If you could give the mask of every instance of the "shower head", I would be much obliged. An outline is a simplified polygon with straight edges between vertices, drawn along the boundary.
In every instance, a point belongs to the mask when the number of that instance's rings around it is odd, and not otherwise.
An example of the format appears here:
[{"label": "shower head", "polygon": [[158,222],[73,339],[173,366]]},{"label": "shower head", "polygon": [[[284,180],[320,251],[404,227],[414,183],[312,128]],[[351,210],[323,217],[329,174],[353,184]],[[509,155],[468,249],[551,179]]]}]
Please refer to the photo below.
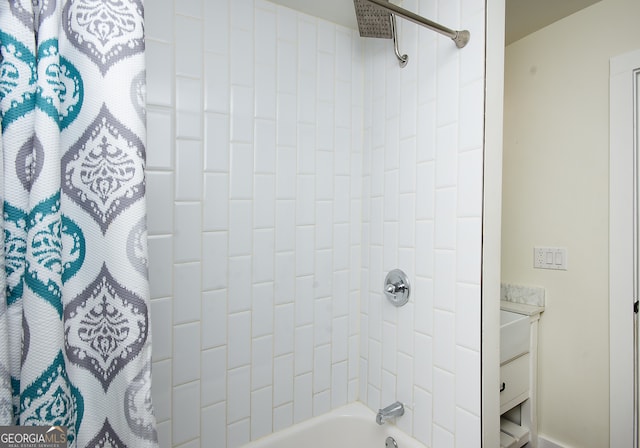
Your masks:
[{"label": "shower head", "polygon": [[375,5],[365,0],[353,0],[358,24],[359,32],[361,37],[382,38],[391,39],[393,36],[393,32],[390,13],[386,11],[381,7]]}]

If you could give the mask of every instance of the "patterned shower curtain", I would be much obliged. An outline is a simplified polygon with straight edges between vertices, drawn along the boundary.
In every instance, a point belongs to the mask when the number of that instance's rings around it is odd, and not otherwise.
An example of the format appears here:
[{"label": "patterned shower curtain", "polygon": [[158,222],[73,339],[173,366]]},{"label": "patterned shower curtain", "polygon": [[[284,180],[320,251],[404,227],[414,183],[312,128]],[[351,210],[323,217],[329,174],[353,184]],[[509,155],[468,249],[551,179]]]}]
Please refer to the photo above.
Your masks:
[{"label": "patterned shower curtain", "polygon": [[0,425],[66,425],[70,447],[156,447],[157,439],[150,392],[151,366],[145,207],[145,96],[143,0],[0,0],[0,104],[2,156],[1,182],[3,251],[0,285],[5,294],[0,303]]}]

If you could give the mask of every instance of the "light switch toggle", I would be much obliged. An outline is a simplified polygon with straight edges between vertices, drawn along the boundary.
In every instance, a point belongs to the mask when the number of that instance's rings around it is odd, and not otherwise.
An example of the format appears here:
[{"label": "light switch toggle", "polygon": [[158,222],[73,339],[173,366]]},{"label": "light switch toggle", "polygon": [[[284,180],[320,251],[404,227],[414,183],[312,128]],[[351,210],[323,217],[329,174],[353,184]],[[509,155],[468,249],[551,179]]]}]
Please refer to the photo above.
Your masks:
[{"label": "light switch toggle", "polygon": [[563,270],[567,270],[567,249],[559,247],[534,247],[534,268],[542,269]]}]

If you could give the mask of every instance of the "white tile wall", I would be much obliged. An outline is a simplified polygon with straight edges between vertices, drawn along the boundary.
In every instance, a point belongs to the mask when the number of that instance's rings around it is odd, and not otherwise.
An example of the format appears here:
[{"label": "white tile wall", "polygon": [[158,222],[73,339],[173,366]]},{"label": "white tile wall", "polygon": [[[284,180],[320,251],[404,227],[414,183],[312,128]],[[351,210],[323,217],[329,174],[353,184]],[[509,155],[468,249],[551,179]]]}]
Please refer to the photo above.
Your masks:
[{"label": "white tile wall", "polygon": [[[407,68],[399,70],[389,41],[363,40],[355,32],[262,0],[161,0],[147,6],[149,250],[154,340],[154,398],[161,447],[234,447],[357,399],[376,409],[400,398],[408,408],[399,426],[429,446],[479,446],[480,434],[480,263],[482,192],[483,30],[484,3],[479,0],[410,0],[404,6],[453,27],[463,22],[473,33],[469,48],[458,51],[448,39],[400,20],[401,43],[411,59]],[[392,308],[379,291],[386,271],[399,267],[408,272],[413,286],[412,301],[402,309]]]}]

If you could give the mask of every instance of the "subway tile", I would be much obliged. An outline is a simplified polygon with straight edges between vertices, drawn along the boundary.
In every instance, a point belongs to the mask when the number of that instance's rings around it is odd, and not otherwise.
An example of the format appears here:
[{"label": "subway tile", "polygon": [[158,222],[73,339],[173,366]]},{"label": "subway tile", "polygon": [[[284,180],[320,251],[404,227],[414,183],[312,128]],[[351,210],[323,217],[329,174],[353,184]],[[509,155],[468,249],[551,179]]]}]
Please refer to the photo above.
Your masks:
[{"label": "subway tile", "polygon": [[203,231],[224,231],[228,229],[229,211],[229,175],[225,173],[204,173],[204,180],[203,217]]},{"label": "subway tile", "polygon": [[295,256],[294,252],[277,252],[275,258],[275,275],[274,298],[276,304],[292,303],[294,301],[295,293]]},{"label": "subway tile", "polygon": [[254,284],[253,287],[252,312],[252,336],[255,337],[273,335],[274,331],[274,286],[273,282],[266,282],[268,283]]},{"label": "subway tile", "polygon": [[246,418],[250,418],[250,368],[248,365],[237,369],[228,370],[227,397],[227,413],[228,423],[233,423]]},{"label": "subway tile", "polygon": [[[456,371],[455,356],[455,314],[447,311],[435,310],[434,315],[433,353],[433,362],[434,366],[452,373]],[[434,387],[438,386],[434,383]]]},{"label": "subway tile", "polygon": [[242,256],[240,257],[233,257],[229,259],[229,276],[228,299],[228,312],[233,313],[243,311],[247,311],[251,309],[252,294],[251,277],[251,256]]},{"label": "subway tile", "polygon": [[257,64],[255,70],[256,70],[255,85],[255,117],[263,119],[275,119],[277,112],[277,72],[274,64]]},{"label": "subway tile", "polygon": [[414,137],[404,139],[400,143],[400,154],[402,154],[399,163],[399,193],[414,193],[416,190],[416,141]]},{"label": "subway tile", "polygon": [[[243,86],[250,87],[254,85],[254,38],[252,28],[244,29],[236,27],[232,25],[230,40],[230,49],[232,57],[230,59],[230,79],[233,86]],[[232,8],[237,4],[243,2],[232,2]]]},{"label": "subway tile", "polygon": [[462,347],[456,347],[455,351],[456,363],[456,379],[455,383],[456,389],[456,406],[476,415],[480,415],[481,411],[481,383],[477,379],[481,377],[481,357],[479,352]]},{"label": "subway tile", "polygon": [[170,44],[159,42],[150,39],[146,41],[145,49],[147,81],[146,79],[146,87],[147,103],[151,105],[171,107],[173,104],[174,90],[174,46]]},{"label": "subway tile", "polygon": [[298,13],[294,10],[287,7],[278,6],[277,10],[278,22],[278,27],[277,34],[279,40],[296,41],[297,39],[297,29]]},{"label": "subway tile", "polygon": [[331,375],[332,375],[331,382],[331,407],[335,409],[336,408],[345,405],[349,402],[348,393],[348,362],[340,362],[338,363],[332,364]]},{"label": "subway tile", "polygon": [[449,250],[436,250],[434,260],[435,260],[434,287],[434,308],[455,312],[456,308],[456,292],[455,288],[456,284],[456,252]]},{"label": "subway tile", "polygon": [[157,423],[157,428],[158,442],[159,448],[172,448],[172,436],[171,431],[172,423],[170,419],[166,421]]},{"label": "subway tile", "polygon": [[172,403],[171,399],[172,395],[171,364],[171,360],[163,360],[165,361],[154,362],[152,366],[153,373],[152,392],[152,397],[154,408],[154,414],[158,422],[170,420],[172,416]]},{"label": "subway tile", "polygon": [[315,172],[315,180],[316,184],[315,191],[316,200],[332,200],[334,196],[333,187],[333,153],[328,151],[316,151]]},{"label": "subway tile", "polygon": [[482,199],[483,189],[482,187],[483,153],[480,149],[465,152],[458,155],[458,176],[457,214],[461,217],[478,217],[482,216]]},{"label": "subway tile", "polygon": [[227,352],[226,347],[222,346],[202,351],[201,378],[201,405],[205,407],[225,402],[226,397],[227,381]]},{"label": "subway tile", "polygon": [[298,123],[297,128],[297,173],[310,176],[315,173],[315,159],[317,147],[316,146],[316,129],[314,124]]},{"label": "subway tile", "polygon": [[481,298],[480,285],[458,284],[457,289],[456,326],[456,344],[476,351],[480,351],[481,341],[481,330],[480,326],[481,322],[479,318],[481,314]]},{"label": "subway tile", "polygon": [[229,256],[247,256],[251,254],[252,248],[252,236],[253,232],[252,223],[252,201],[248,200],[231,200],[229,207]]},{"label": "subway tile", "polygon": [[396,372],[397,366],[397,325],[387,322],[383,322],[382,327],[382,340],[384,341],[382,345],[382,368],[390,372]]},{"label": "subway tile", "polygon": [[252,253],[253,263],[253,270],[252,275],[253,283],[257,283],[270,282],[274,281],[274,250],[275,238],[273,229],[258,229],[253,232],[253,249]]},{"label": "subway tile", "polygon": [[256,119],[255,122],[254,168],[255,173],[268,174],[276,174],[276,122],[272,120],[262,119]]},{"label": "subway tile", "polygon": [[172,432],[173,440],[173,446],[176,446],[198,437],[200,433],[200,386],[198,381],[194,381],[180,386],[174,387],[173,392]]},{"label": "subway tile", "polygon": [[314,394],[323,391],[330,389],[331,384],[331,348],[329,344],[315,347],[314,352],[313,385]]},{"label": "subway tile", "polygon": [[297,134],[298,130],[297,121],[297,107],[296,96],[293,94],[283,92],[279,92],[277,99],[277,142],[279,146],[293,147],[294,149],[297,145]]},{"label": "subway tile", "polygon": [[297,376],[313,372],[313,326],[310,325],[295,328],[295,358],[294,371],[296,376]]},{"label": "subway tile", "polygon": [[[225,54],[205,53],[204,58],[204,110],[207,112],[215,112],[224,114],[228,114],[230,109],[230,78],[228,64],[228,58]],[[207,26],[206,29],[212,28],[212,26]]]},{"label": "subway tile", "polygon": [[482,244],[482,220],[479,218],[461,218],[457,220],[457,231],[458,233],[456,246],[459,253],[465,255],[456,257],[456,277],[458,281],[476,284],[480,284],[481,280]]},{"label": "subway tile", "polygon": [[286,355],[294,352],[294,333],[295,335],[294,324],[295,320],[294,307],[294,303],[289,303],[275,306],[274,321],[274,356]]},{"label": "subway tile", "polygon": [[278,147],[277,152],[277,165],[276,188],[276,199],[280,200],[291,199],[295,199],[296,195],[296,148]]},{"label": "subway tile", "polygon": [[202,145],[200,141],[178,140],[176,150],[176,186],[175,197],[177,201],[200,201],[202,198],[203,181],[202,180],[203,165],[202,156]]},{"label": "subway tile", "polygon": [[332,274],[333,271],[332,266],[332,252],[329,248],[328,250],[315,250],[315,270],[314,275],[315,279],[314,284],[314,297],[318,299],[326,299],[330,300],[331,296],[333,275]]},{"label": "subway tile", "polygon": [[334,150],[335,144],[334,133],[335,135],[335,106],[331,100],[331,102],[323,101],[318,101],[316,109],[316,120],[315,124],[316,128],[316,145],[317,149],[324,150],[330,152]]},{"label": "subway tile", "polygon": [[267,387],[273,384],[273,339],[270,335],[252,339],[252,343],[251,382],[251,390],[254,391]]},{"label": "subway tile", "polygon": [[416,192],[416,219],[423,220],[433,220],[435,217],[435,206],[436,202],[435,191],[435,164],[431,162],[425,163],[418,163],[417,167]]},{"label": "subway tile", "polygon": [[317,97],[319,102],[333,102],[335,89],[334,86],[335,84],[334,55],[320,52],[317,57],[317,66],[318,92]]},{"label": "subway tile", "polygon": [[198,139],[202,138],[202,125],[203,115],[201,103],[202,99],[202,88],[200,80],[184,78],[177,78],[176,83],[176,138],[193,139]]},{"label": "subway tile", "polygon": [[313,275],[314,271],[314,226],[296,226],[295,239],[296,237],[296,276],[308,276]]},{"label": "subway tile", "polygon": [[204,22],[207,26],[204,27],[204,48],[206,52],[213,52],[222,55],[227,55],[229,52],[229,30],[230,26],[229,19],[230,0],[218,0],[214,2],[208,1],[203,1],[203,14]]},{"label": "subway tile", "polygon": [[197,78],[202,77],[203,33],[203,25],[202,20],[196,18],[176,15],[175,19],[176,65],[176,74],[180,76],[187,76]]},{"label": "subway tile", "polygon": [[272,420],[273,416],[272,397],[272,387],[266,387],[260,390],[254,391],[251,394],[251,435],[252,441],[271,433],[273,426]]},{"label": "subway tile", "polygon": [[[296,44],[294,40],[289,40],[279,39],[277,43],[277,61],[276,65],[277,75],[277,91],[281,93],[296,94],[298,79],[297,63]],[[295,30],[295,26],[291,28]]]},{"label": "subway tile", "polygon": [[201,208],[199,203],[191,202],[187,203],[177,203],[174,205],[175,209],[174,256],[174,262],[183,262],[198,261],[201,256],[201,243],[202,239],[201,232]]},{"label": "subway tile", "polygon": [[226,424],[226,402],[222,402],[211,406],[203,408],[201,412],[201,432],[200,436],[202,446],[208,447],[221,446],[226,446],[227,425]]},{"label": "subway tile", "polygon": [[[434,100],[426,103],[419,103],[417,119],[421,125],[416,132],[416,156],[418,162],[430,162],[435,160],[436,150],[436,104]],[[429,64],[433,64],[432,60]]]},{"label": "subway tile", "polygon": [[484,135],[484,120],[482,119],[484,112],[484,80],[481,78],[476,81],[460,88],[460,99],[459,146],[461,151],[471,150],[475,149],[478,150],[482,148]]},{"label": "subway tile", "polygon": [[148,106],[147,111],[147,145],[146,149],[147,169],[172,169],[174,165],[173,146],[174,139],[173,120],[174,111],[167,108]]},{"label": "subway tile", "polygon": [[423,389],[426,391],[433,391],[433,341],[431,336],[424,335],[419,333],[415,333],[415,349],[413,366],[414,368],[414,385]]},{"label": "subway tile", "polygon": [[198,380],[200,373],[200,323],[190,323],[188,324],[178,325],[174,326],[173,333],[174,344],[173,345],[173,384],[176,386]]},{"label": "subway tile", "polygon": [[296,318],[295,320],[296,326],[311,325],[314,323],[314,297],[313,286],[314,280],[313,276],[309,275],[307,276],[296,277],[295,286],[295,306]]},{"label": "subway tile", "polygon": [[436,199],[435,226],[435,249],[447,249],[456,250],[456,192],[455,188],[447,188],[445,189],[437,189],[435,195]]},{"label": "subway tile", "polygon": [[165,235],[161,236],[154,236],[150,235],[147,240],[149,267],[149,275],[150,297],[153,299],[171,296],[173,291],[172,273],[173,251],[173,245],[174,237]]},{"label": "subway tile", "polygon": [[245,418],[245,419],[235,422],[228,424],[227,429],[227,439],[228,443],[227,446],[231,448],[239,448],[250,442],[250,418]]},{"label": "subway tile", "polygon": [[157,40],[170,43],[174,40],[174,13],[173,0],[158,0],[153,7],[145,9],[145,37],[147,41],[152,40]]},{"label": "subway tile", "polygon": [[273,428],[274,432],[276,432],[287,428],[293,424],[293,403],[289,402],[281,406],[274,408],[273,415]]},{"label": "subway tile", "polygon": [[314,300],[314,343],[316,347],[325,344],[331,344],[331,323],[332,319],[331,314],[331,297],[329,297]]},{"label": "subway tile", "polygon": [[231,140],[235,142],[252,143],[254,139],[254,100],[255,95],[253,86],[237,85],[231,85],[231,92],[230,102],[231,112]]},{"label": "subway tile", "polygon": [[147,230],[149,235],[171,234],[173,230],[173,173],[165,172],[148,171],[146,176],[147,214]]},{"label": "subway tile", "polygon": [[308,419],[313,416],[312,405],[313,398],[312,391],[312,373],[309,372],[303,375],[296,376],[294,380],[294,424]]},{"label": "subway tile", "polygon": [[255,7],[254,0],[246,0],[244,1],[237,1],[231,2],[230,13],[230,23],[233,30],[251,30],[253,27],[255,22],[254,17],[254,13]]},{"label": "subway tile", "polygon": [[173,302],[173,314],[174,324],[181,324],[200,320],[201,314],[201,300],[200,296],[201,286],[201,263],[185,263],[174,265],[175,283],[175,288]]},{"label": "subway tile", "polygon": [[456,185],[457,181],[458,134],[458,125],[454,123],[445,126],[439,127],[436,132],[436,180],[435,178],[436,188],[448,187]]},{"label": "subway tile", "polygon": [[[251,313],[247,311],[245,312],[230,314],[228,317],[228,368],[233,369],[244,366],[249,366],[251,362]],[[247,384],[248,390],[251,386]]]},{"label": "subway tile", "polygon": [[253,149],[251,145],[247,144],[233,143],[231,147],[230,191],[230,199],[251,199],[253,196]]},{"label": "subway tile", "polygon": [[205,349],[221,346],[227,344],[227,291],[223,289],[215,291],[202,292],[202,317],[201,315],[202,327],[201,331],[202,337],[202,348]]},{"label": "subway tile", "polygon": [[153,361],[161,361],[171,358],[172,354],[173,342],[171,338],[173,321],[172,312],[172,301],[169,297],[164,299],[157,299],[151,300],[150,307],[153,334],[152,355]]},{"label": "subway tile", "polygon": [[315,223],[315,245],[317,250],[328,249],[333,248],[333,203],[330,201],[317,201],[315,205],[315,214],[316,218]]},{"label": "subway tile", "polygon": [[228,252],[227,248],[228,244],[228,236],[227,232],[207,232],[202,234],[202,287],[204,291],[228,288]]},{"label": "subway tile", "polygon": [[[462,409],[456,409],[456,428],[458,428],[455,435],[455,448],[480,448],[482,445],[482,429],[481,418],[476,414],[474,414]],[[475,383],[478,381],[474,379],[473,382]],[[460,430],[460,428],[464,428],[464,430]]]},{"label": "subway tile", "polygon": [[413,296],[415,312],[417,316],[420,316],[420,319],[416,319],[414,325],[415,331],[427,335],[433,335],[433,319],[434,287],[432,279],[421,277],[416,277],[415,282]]},{"label": "subway tile", "polygon": [[437,368],[434,369],[433,390],[433,413],[434,429],[438,425],[450,432],[455,432],[455,375],[449,372]]},{"label": "subway tile", "polygon": [[274,358],[273,395],[273,404],[274,408],[290,402],[293,400],[293,395],[294,363],[292,353]]},{"label": "subway tile", "polygon": [[256,174],[254,177],[254,194],[253,192],[254,219],[253,223],[254,229],[260,229],[264,230],[271,229],[275,226],[276,214],[276,186],[276,176],[273,174]]},{"label": "subway tile", "polygon": [[332,362],[340,362],[348,359],[349,339],[349,323],[347,315],[333,320],[332,325]]},{"label": "subway tile", "polygon": [[455,440],[454,431],[449,431],[437,425],[433,425],[433,432],[432,434],[434,446],[445,448],[454,448]]},{"label": "subway tile", "polygon": [[313,416],[320,416],[327,413],[331,410],[331,396],[329,390],[324,390],[321,392],[313,394]]},{"label": "subway tile", "polygon": [[230,151],[229,116],[223,114],[207,113],[205,117],[205,170],[208,172],[219,172],[228,173],[230,169]]},{"label": "subway tile", "polygon": [[298,20],[298,48],[297,52],[298,56],[298,71],[316,72],[317,42],[317,31],[316,20],[309,16],[300,16]]},{"label": "subway tile", "polygon": [[422,443],[427,446],[433,446],[431,443],[432,439],[433,405],[433,399],[431,394],[417,387],[414,390],[414,420],[420,424],[414,424],[414,431],[413,436]]},{"label": "subway tile", "polygon": [[255,59],[258,64],[268,64],[275,65],[277,54],[277,32],[278,20],[276,8],[272,8],[273,4],[269,2],[263,1],[258,4],[256,2],[254,31],[255,35]]}]

